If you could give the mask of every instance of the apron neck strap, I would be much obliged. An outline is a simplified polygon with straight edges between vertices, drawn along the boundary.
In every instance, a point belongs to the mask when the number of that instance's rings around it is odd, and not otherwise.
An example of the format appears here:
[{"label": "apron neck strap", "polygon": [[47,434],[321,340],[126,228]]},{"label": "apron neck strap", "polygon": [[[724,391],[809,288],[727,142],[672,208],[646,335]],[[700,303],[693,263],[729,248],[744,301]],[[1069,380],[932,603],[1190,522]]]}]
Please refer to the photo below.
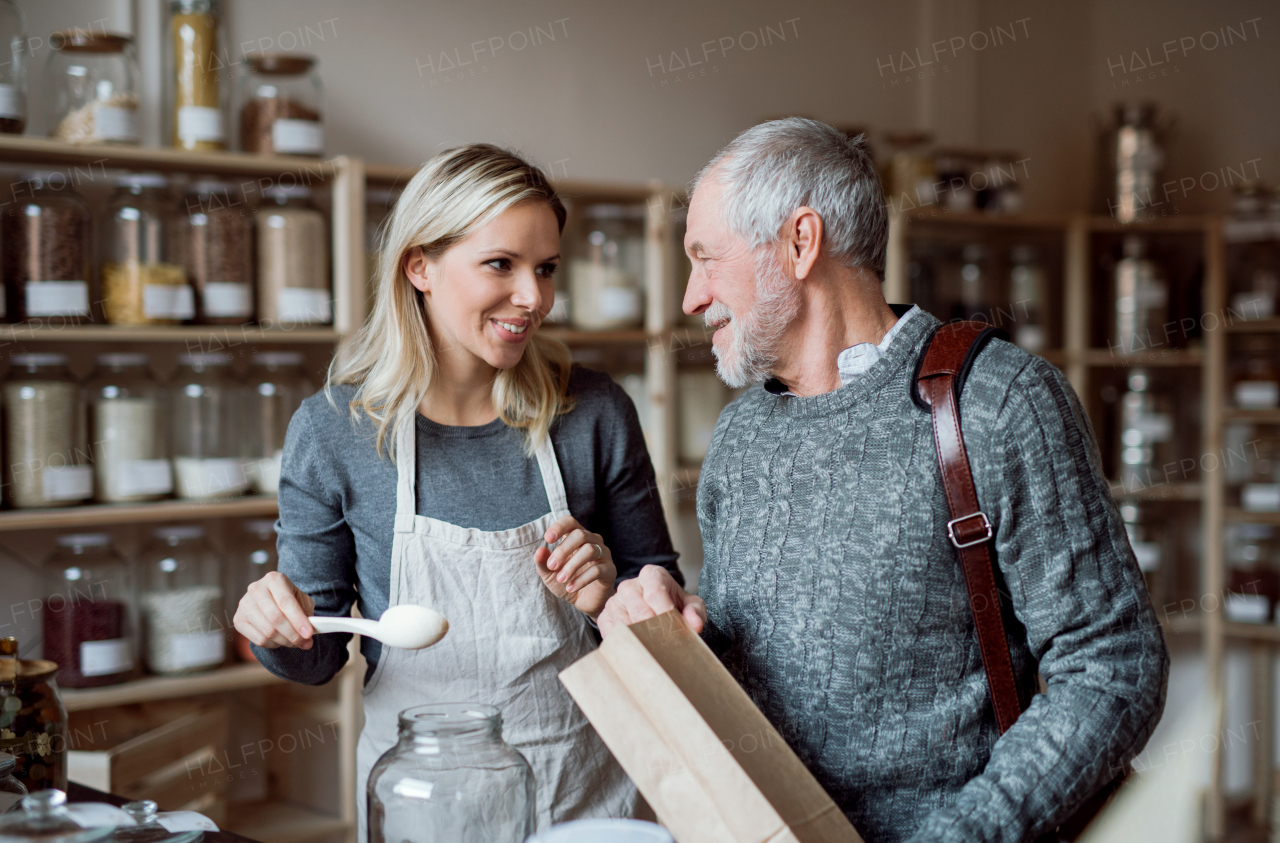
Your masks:
[{"label": "apron neck strap", "polygon": [[567,498],[562,475],[549,433],[542,437],[535,454],[542,477],[544,487],[551,509],[553,518],[557,519],[569,513]]}]

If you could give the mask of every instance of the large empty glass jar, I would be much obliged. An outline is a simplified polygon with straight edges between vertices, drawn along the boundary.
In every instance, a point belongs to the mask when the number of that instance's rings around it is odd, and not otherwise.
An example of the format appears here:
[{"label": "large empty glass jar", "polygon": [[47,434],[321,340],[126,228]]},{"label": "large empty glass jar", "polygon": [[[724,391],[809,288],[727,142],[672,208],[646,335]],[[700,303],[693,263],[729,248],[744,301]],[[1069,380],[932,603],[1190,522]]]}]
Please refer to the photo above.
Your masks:
[{"label": "large empty glass jar", "polygon": [[522,843],[535,829],[535,781],[526,758],[501,739],[501,717],[496,708],[487,705],[452,703],[415,706],[399,713],[399,742],[381,757],[370,772],[367,789],[370,843],[398,843],[409,840],[449,841],[453,843]]},{"label": "large empty glass jar", "polygon": [[179,368],[171,388],[171,439],[176,493],[179,498],[202,499],[241,494],[249,484],[239,452],[239,387],[232,379],[228,370],[232,355],[224,353],[192,353],[179,357]]}]

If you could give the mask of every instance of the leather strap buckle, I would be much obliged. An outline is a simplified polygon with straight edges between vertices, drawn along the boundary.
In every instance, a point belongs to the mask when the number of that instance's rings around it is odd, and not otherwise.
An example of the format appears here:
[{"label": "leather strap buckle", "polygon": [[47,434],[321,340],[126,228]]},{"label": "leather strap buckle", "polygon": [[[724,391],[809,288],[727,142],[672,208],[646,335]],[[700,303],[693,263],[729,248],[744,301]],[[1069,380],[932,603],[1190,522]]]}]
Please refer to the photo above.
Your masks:
[{"label": "leather strap buckle", "polygon": [[[977,545],[990,540],[993,536],[993,528],[988,518],[983,511],[949,520],[946,525],[948,537],[957,549],[962,549]],[[980,519],[983,534],[976,538],[962,542],[957,537],[955,528],[957,524],[975,518]]]}]

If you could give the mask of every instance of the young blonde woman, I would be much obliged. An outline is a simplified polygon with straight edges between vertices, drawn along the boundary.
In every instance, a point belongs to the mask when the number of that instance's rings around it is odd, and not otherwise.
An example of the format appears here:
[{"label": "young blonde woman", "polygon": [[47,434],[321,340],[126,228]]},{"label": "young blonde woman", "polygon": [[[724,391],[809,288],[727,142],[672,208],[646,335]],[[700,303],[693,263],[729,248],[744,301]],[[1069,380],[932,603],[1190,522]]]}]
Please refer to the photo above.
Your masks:
[{"label": "young blonde woman", "polygon": [[445,151],[426,164],[408,184],[385,231],[374,309],[366,325],[331,365],[326,391],[305,401],[288,429],[279,490],[279,570],[248,588],[234,619],[267,669],[289,680],[316,685],[330,680],[346,661],[348,635],[313,635],[307,615],[348,615],[354,603],[363,617],[378,618],[390,605],[428,604],[448,617],[451,629],[441,643],[422,651],[391,650],[366,637],[365,726],[357,751],[361,842],[365,841],[364,788],[371,765],[395,742],[398,711],[428,701],[494,704],[502,713],[505,738],[528,758],[536,775],[538,828],[578,817],[631,815],[636,791],[557,680],[557,672],[597,646],[591,623],[621,580],[654,563],[679,575],[634,406],[608,376],[571,366],[565,346],[538,333],[552,300],[566,210],[540,170],[495,146],[473,145]]}]

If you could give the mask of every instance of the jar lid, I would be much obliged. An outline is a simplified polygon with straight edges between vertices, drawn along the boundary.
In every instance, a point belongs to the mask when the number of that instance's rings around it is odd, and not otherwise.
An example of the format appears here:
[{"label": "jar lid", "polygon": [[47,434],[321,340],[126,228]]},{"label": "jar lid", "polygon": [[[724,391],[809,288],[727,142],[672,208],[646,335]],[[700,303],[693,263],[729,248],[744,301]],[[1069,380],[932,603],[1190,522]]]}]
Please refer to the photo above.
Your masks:
[{"label": "jar lid", "polygon": [[153,537],[164,539],[174,539],[178,540],[202,538],[205,536],[205,528],[197,525],[191,525],[187,526],[172,526],[156,528],[153,532]]},{"label": "jar lid", "polygon": [[313,190],[309,187],[298,185],[277,185],[264,189],[263,195],[270,198],[311,198],[313,195]]},{"label": "jar lid", "polygon": [[98,366],[147,366],[150,361],[149,354],[137,352],[113,352],[98,354],[95,359]]},{"label": "jar lid", "polygon": [[128,35],[81,29],[69,29],[55,32],[50,35],[49,43],[53,49],[69,52],[96,53],[119,53],[132,44],[134,40]]},{"label": "jar lid", "polygon": [[270,351],[254,353],[251,359],[253,364],[268,366],[284,366],[301,365],[304,358],[302,353],[297,351]]},{"label": "jar lid", "polygon": [[[115,843],[194,843],[203,837],[203,829],[192,824],[190,818],[207,821],[210,827],[216,829],[208,819],[194,812],[177,812],[164,815],[168,821],[162,823],[157,803],[151,800],[142,800],[124,804],[121,809],[132,818],[136,825],[119,827],[112,838]],[[182,818],[178,826],[178,830],[171,831],[173,818]]]},{"label": "jar lid", "polygon": [[16,767],[16,757],[8,753],[0,752],[0,777],[11,774]]},{"label": "jar lid", "polygon": [[208,352],[206,353],[191,353],[180,355],[178,361],[180,365],[193,366],[217,366],[228,365],[231,361],[231,354],[222,352]]},{"label": "jar lid", "polygon": [[255,72],[265,75],[272,75],[289,76],[302,74],[308,71],[313,67],[317,60],[316,56],[307,54],[274,52],[276,53],[256,53],[246,56],[245,61]]},{"label": "jar lid", "polygon": [[7,659],[0,659],[0,682],[13,682],[17,679],[35,680],[54,676],[58,669],[58,665],[52,661],[41,659]]},{"label": "jar lid", "polygon": [[56,544],[61,547],[96,547],[109,546],[111,539],[108,533],[82,533],[78,534],[59,535],[56,540]]},{"label": "jar lid", "polygon": [[11,363],[16,366],[30,367],[41,366],[61,366],[67,364],[67,355],[58,353],[24,353],[11,356]]},{"label": "jar lid", "polygon": [[161,173],[127,173],[116,178],[116,185],[122,187],[155,188],[162,188],[168,186],[168,179]]},{"label": "jar lid", "polygon": [[170,0],[170,8],[171,12],[179,14],[209,14],[214,12],[216,4],[215,0]]},{"label": "jar lid", "polygon": [[134,822],[129,816],[118,808],[102,803],[80,803],[68,805],[64,791],[46,788],[21,798],[21,811],[11,811],[0,817],[0,841],[31,841],[35,843],[88,843],[108,838],[119,826]]}]

